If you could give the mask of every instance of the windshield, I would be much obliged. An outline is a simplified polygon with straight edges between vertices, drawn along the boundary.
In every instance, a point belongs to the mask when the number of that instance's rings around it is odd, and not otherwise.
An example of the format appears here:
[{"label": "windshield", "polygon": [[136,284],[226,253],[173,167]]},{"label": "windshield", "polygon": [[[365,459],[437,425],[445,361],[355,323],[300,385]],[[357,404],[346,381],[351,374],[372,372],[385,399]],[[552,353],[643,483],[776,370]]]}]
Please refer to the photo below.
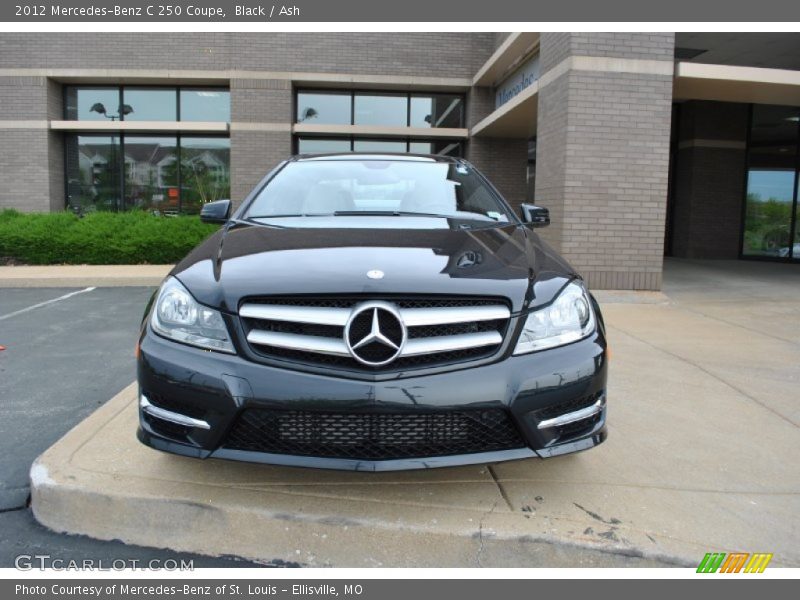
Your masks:
[{"label": "windshield", "polygon": [[503,204],[471,167],[461,164],[420,161],[370,159],[313,160],[288,163],[261,191],[248,210],[247,218],[314,216],[407,215],[421,215],[493,222],[509,222],[511,218]]}]

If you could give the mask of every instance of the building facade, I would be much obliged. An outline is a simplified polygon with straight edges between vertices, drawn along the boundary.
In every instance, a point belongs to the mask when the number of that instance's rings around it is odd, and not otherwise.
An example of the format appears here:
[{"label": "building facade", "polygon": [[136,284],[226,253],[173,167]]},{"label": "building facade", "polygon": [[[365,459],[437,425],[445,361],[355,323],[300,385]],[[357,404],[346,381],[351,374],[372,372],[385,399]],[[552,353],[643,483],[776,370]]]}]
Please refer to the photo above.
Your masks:
[{"label": "building facade", "polygon": [[264,33],[0,33],[0,207],[29,211],[153,210],[163,213],[196,213],[205,202],[229,197],[238,203],[270,168],[291,154],[348,150],[437,153],[464,156],[488,175],[513,206],[530,201],[550,208],[553,224],[541,234],[573,263],[595,289],[660,289],[664,254],[692,258],[755,258],[800,263],[798,175],[800,168],[800,34],[546,33]]}]

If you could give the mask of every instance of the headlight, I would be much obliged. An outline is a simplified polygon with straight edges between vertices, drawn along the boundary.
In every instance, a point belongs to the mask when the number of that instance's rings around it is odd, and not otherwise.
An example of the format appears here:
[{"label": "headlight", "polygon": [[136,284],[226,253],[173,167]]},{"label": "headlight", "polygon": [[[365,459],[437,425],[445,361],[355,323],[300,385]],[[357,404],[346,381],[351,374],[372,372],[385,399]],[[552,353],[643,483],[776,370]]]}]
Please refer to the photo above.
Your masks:
[{"label": "headlight", "polygon": [[225,324],[220,312],[197,303],[191,295],[177,279],[169,278],[161,285],[151,317],[151,325],[154,331],[163,336],[180,342],[206,349],[230,353],[235,353]]},{"label": "headlight", "polygon": [[532,312],[528,316],[516,347],[513,354],[522,354],[563,345],[582,339],[594,331],[596,321],[588,294],[581,283],[573,282],[566,286],[553,303],[543,308]]}]

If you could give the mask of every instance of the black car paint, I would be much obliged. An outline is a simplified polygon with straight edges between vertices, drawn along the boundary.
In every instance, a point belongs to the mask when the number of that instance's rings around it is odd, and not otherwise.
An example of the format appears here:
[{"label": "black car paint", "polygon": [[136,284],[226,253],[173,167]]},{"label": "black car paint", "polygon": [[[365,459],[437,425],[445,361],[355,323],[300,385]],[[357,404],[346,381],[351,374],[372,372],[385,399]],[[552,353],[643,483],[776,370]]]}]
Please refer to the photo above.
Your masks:
[{"label": "black car paint", "polygon": [[[313,217],[330,221],[307,229],[269,227],[242,219],[250,201],[275,171],[264,179],[228,222],[170,271],[200,303],[221,310],[232,335],[236,356],[208,351],[164,339],[150,330],[146,310],[140,341],[138,372],[140,389],[196,406],[211,425],[210,431],[194,430],[183,444],[158,434],[141,418],[138,439],[159,450],[203,458],[213,457],[310,467],[370,470],[421,468],[562,454],[592,447],[606,439],[605,407],[598,424],[575,439],[560,441],[537,429],[530,415],[535,411],[582,397],[605,395],[607,374],[605,328],[597,303],[592,299],[598,319],[597,330],[587,338],[565,346],[519,356],[511,355],[527,312],[548,305],[569,282],[579,277],[569,264],[520,221],[470,228],[453,221],[446,228],[402,229],[402,217],[363,216],[364,228],[338,228],[337,217]],[[508,299],[513,312],[503,344],[493,356],[461,365],[404,371],[346,373],[258,358],[244,341],[244,332],[236,314],[243,299],[253,295],[352,294],[385,297],[395,294],[460,295],[496,296]],[[374,461],[262,454],[224,449],[219,447],[239,413],[247,407],[366,411],[428,411],[463,408],[501,407],[510,411],[529,449],[469,455]],[[377,267],[386,272],[384,280],[366,279],[366,272]]]}]

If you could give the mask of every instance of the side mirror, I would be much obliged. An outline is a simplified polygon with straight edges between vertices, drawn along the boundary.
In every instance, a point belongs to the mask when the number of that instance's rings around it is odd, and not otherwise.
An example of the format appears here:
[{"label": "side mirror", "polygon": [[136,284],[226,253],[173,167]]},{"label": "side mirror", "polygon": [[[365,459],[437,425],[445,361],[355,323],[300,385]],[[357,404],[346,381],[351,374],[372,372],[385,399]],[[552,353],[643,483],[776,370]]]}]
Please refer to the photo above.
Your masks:
[{"label": "side mirror", "polygon": [[200,217],[202,222],[209,223],[224,223],[229,220],[231,209],[231,202],[228,198],[207,203],[201,208]]},{"label": "side mirror", "polygon": [[530,204],[521,204],[521,214],[523,222],[532,228],[547,227],[550,223],[549,210],[546,208]]}]

